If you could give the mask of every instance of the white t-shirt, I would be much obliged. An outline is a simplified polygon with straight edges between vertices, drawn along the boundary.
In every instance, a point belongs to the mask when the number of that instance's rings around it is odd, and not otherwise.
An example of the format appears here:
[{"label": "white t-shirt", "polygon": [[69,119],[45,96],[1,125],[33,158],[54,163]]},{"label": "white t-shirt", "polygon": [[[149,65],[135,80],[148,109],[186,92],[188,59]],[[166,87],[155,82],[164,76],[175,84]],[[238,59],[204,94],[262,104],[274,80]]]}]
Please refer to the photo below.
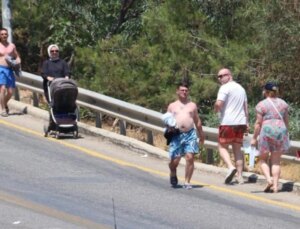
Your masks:
[{"label": "white t-shirt", "polygon": [[245,91],[243,87],[239,84],[234,81],[231,81],[227,83],[222,85],[219,90],[217,98],[217,100],[225,101],[221,111],[220,124],[221,125],[246,125],[247,121],[247,119],[244,107],[245,102],[247,102],[247,96]]}]

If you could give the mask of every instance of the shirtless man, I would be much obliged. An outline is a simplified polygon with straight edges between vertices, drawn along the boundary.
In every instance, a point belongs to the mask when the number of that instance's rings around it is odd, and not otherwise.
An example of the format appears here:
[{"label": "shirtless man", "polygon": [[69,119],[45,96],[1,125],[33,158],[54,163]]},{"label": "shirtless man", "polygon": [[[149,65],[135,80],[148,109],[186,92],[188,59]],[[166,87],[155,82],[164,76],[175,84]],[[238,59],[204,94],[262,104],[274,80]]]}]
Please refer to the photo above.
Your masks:
[{"label": "shirtless man", "polygon": [[8,58],[12,58],[15,59],[15,63],[20,64],[21,60],[19,55],[14,44],[13,43],[9,43],[7,39],[8,37],[8,33],[7,29],[1,27],[0,32],[0,108],[0,112],[1,116],[6,117],[8,116],[9,110],[7,104],[10,98],[12,97],[14,88],[15,88],[15,77],[12,69],[9,64],[7,60]]},{"label": "shirtless man", "polygon": [[[194,169],[194,156],[199,150],[199,143],[203,144],[204,144],[204,134],[202,128],[202,124],[200,119],[198,115],[197,105],[188,99],[189,90],[188,83],[182,82],[178,85],[176,95],[177,93],[178,99],[174,102],[168,105],[167,113],[168,112],[172,113],[176,121],[176,127],[179,129],[180,133],[172,138],[169,147],[169,155],[171,160],[169,164],[170,172],[170,182],[173,187],[177,186],[178,182],[176,171],[178,165],[180,161],[182,156],[184,156],[186,160],[185,177],[185,182],[183,187],[191,190],[192,186],[190,182]],[[197,134],[200,139],[198,143]],[[195,126],[198,132],[196,134]]]}]

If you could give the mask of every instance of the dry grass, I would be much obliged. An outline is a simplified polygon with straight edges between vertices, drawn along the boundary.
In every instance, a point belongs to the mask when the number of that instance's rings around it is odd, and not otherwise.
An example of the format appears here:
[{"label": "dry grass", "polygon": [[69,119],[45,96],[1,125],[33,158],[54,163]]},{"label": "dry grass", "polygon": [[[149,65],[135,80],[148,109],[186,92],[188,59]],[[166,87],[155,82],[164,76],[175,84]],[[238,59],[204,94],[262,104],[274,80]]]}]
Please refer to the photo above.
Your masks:
[{"label": "dry grass", "polygon": [[[281,173],[280,178],[283,179],[295,182],[300,182],[300,164],[290,163],[284,162],[282,161],[280,165],[281,165]],[[257,159],[257,163],[256,161],[255,166],[252,171],[258,174],[262,174],[258,161]],[[247,166],[246,169],[247,171]]]}]

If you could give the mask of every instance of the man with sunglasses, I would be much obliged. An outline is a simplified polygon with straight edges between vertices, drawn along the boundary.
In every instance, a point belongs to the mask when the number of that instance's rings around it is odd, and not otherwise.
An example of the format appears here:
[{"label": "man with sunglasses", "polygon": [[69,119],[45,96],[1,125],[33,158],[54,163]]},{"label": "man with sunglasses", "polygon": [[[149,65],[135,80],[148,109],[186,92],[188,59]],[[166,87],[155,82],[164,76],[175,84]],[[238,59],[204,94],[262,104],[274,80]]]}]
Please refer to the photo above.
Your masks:
[{"label": "man with sunglasses", "polygon": [[67,80],[70,76],[70,70],[68,65],[65,60],[61,59],[60,58],[59,53],[59,49],[58,45],[54,44],[50,45],[49,45],[48,49],[47,49],[49,57],[49,59],[44,61],[42,66],[42,70],[41,74],[44,80],[43,82],[44,94],[47,101],[49,104],[48,86],[48,82],[51,81],[56,78],[67,78]]},{"label": "man with sunglasses", "polygon": [[[226,164],[229,170],[227,175],[225,179],[225,184],[230,184],[233,178],[237,174],[237,183],[244,183],[242,175],[244,160],[244,156],[241,150],[243,139],[244,133],[248,131],[249,126],[248,121],[248,110],[247,97],[246,93],[244,89],[241,85],[234,81],[230,70],[226,68],[222,68],[218,73],[218,79],[221,84],[221,86],[218,92],[217,99],[215,106],[215,111],[219,113],[220,119],[218,146],[218,149],[221,157]],[[235,166],[233,164],[230,157],[228,149],[229,145],[231,145],[234,156]]]},{"label": "man with sunglasses", "polygon": [[7,117],[9,112],[8,103],[13,94],[13,91],[15,87],[15,79],[14,70],[20,67],[21,61],[20,57],[18,53],[14,44],[8,41],[8,30],[5,28],[1,28],[0,31],[0,104],[1,108],[0,113],[2,117]]}]

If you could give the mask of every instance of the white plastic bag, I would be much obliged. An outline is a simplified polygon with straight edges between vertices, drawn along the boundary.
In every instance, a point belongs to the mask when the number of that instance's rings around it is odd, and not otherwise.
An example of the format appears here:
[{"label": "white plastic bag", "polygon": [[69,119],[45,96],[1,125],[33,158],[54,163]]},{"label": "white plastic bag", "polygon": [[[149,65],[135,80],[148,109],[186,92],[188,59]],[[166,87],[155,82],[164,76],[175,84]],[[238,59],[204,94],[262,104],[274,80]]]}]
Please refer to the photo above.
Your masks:
[{"label": "white plastic bag", "polygon": [[243,147],[244,153],[249,155],[249,167],[253,168],[255,163],[255,157],[259,155],[259,152],[255,147],[251,146],[251,137],[249,136],[245,136],[243,140]]},{"label": "white plastic bag", "polygon": [[246,154],[250,155],[249,156],[249,167],[253,168],[255,163],[255,157],[259,155],[259,151],[254,147],[252,146],[248,146],[250,147],[244,148],[245,155]]}]

